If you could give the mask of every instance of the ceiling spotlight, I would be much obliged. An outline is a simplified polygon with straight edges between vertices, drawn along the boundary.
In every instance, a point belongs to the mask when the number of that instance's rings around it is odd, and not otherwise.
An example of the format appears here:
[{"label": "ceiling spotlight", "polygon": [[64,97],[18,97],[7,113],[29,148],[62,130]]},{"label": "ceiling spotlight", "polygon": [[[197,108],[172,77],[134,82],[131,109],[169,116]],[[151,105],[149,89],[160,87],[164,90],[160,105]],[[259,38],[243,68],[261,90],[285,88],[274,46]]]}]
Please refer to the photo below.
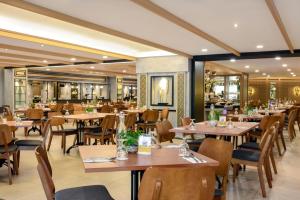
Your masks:
[{"label": "ceiling spotlight", "polygon": [[203,52],[207,52],[209,50],[205,48],[200,50]]},{"label": "ceiling spotlight", "polygon": [[257,45],[256,47],[257,49],[261,49],[265,46],[261,45]]},{"label": "ceiling spotlight", "polygon": [[232,26],[234,26],[234,28],[238,28],[238,24],[236,23]]},{"label": "ceiling spotlight", "polygon": [[288,72],[292,71],[290,70],[292,69],[287,69]]},{"label": "ceiling spotlight", "polygon": [[74,57],[70,58],[71,61],[75,61],[78,60]]},{"label": "ceiling spotlight", "polygon": [[233,58],[229,60],[231,61],[229,62],[235,62],[237,60]]},{"label": "ceiling spotlight", "polygon": [[289,74],[293,75],[295,73],[292,72]]},{"label": "ceiling spotlight", "polygon": [[282,64],[282,67],[287,67],[289,65],[286,64]]},{"label": "ceiling spotlight", "polygon": [[270,75],[267,75],[267,78],[270,78]]},{"label": "ceiling spotlight", "polygon": [[275,60],[281,60],[281,57],[277,56],[276,58],[275,56]]},{"label": "ceiling spotlight", "polygon": [[121,72],[125,73],[128,71],[124,70]]},{"label": "ceiling spotlight", "polygon": [[52,69],[48,68],[45,70],[49,71]]},{"label": "ceiling spotlight", "polygon": [[294,74],[291,76],[295,77],[297,75]]},{"label": "ceiling spotlight", "polygon": [[47,60],[43,60],[43,63],[48,63],[48,61]]},{"label": "ceiling spotlight", "polygon": [[8,49],[3,49],[6,51],[8,51]]},{"label": "ceiling spotlight", "polygon": [[266,76],[266,73],[262,73],[263,76]]},{"label": "ceiling spotlight", "polygon": [[42,47],[46,46],[44,44],[40,44],[41,48]]},{"label": "ceiling spotlight", "polygon": [[255,73],[258,73],[260,71],[257,69],[256,68]]},{"label": "ceiling spotlight", "polygon": [[251,67],[248,65],[246,65],[245,68],[247,68],[247,69]]},{"label": "ceiling spotlight", "polygon": [[90,69],[94,69],[95,67],[94,66],[90,66]]},{"label": "ceiling spotlight", "polygon": [[104,56],[106,55],[102,56],[103,59],[107,59],[108,57],[109,56]]}]

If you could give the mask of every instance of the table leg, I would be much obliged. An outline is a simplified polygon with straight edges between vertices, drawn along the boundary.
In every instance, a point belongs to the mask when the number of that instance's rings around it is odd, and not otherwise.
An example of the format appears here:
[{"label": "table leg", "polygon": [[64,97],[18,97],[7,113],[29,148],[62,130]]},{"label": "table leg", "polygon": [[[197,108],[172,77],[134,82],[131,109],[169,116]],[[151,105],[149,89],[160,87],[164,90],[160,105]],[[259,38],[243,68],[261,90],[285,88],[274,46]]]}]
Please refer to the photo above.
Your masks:
[{"label": "table leg", "polygon": [[67,149],[66,153],[69,153],[72,148],[75,148],[79,146],[84,144],[83,141],[83,135],[84,121],[80,121],[76,123],[76,125],[78,132],[77,137],[77,141],[75,145],[73,145]]},{"label": "table leg", "polygon": [[132,171],[131,172],[131,200],[138,200],[138,191],[139,179],[138,181],[139,177],[139,171],[134,170]]}]

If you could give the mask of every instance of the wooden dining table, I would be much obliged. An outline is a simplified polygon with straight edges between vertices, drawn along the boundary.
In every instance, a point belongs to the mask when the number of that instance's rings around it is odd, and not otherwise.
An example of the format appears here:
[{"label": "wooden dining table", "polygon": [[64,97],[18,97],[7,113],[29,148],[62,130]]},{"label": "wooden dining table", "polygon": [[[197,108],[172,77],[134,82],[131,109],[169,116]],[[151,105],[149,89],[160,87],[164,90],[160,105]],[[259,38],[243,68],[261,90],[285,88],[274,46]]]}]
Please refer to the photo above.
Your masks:
[{"label": "wooden dining table", "polygon": [[266,110],[268,111],[264,110],[258,110],[258,113],[262,114],[266,114],[266,112],[267,112],[272,115],[274,114],[278,114],[286,112],[286,109],[275,109],[277,110],[273,109],[275,110]]},{"label": "wooden dining table", "polygon": [[72,148],[75,148],[79,146],[84,144],[83,139],[83,134],[85,123],[85,121],[101,119],[108,115],[117,115],[114,113],[84,113],[80,114],[66,115],[52,116],[54,117],[65,118],[63,119],[70,120],[75,120],[76,122],[76,127],[78,131],[77,138],[77,143],[68,148],[66,152],[69,153]]},{"label": "wooden dining table", "polygon": [[151,149],[151,155],[141,155],[134,153],[128,153],[128,160],[120,161],[114,159],[110,162],[88,163],[84,162],[84,160],[93,158],[116,157],[116,145],[102,145],[100,146],[80,146],[79,149],[80,155],[83,162],[83,166],[86,173],[104,172],[125,171],[131,171],[131,200],[137,200],[138,196],[138,191],[139,183],[142,177],[145,170],[150,167],[188,167],[193,166],[197,167],[206,166],[216,167],[220,164],[216,161],[193,151],[193,155],[202,162],[194,163],[196,162],[190,162],[182,157],[179,156],[179,148],[167,148]]},{"label": "wooden dining table", "polygon": [[229,126],[210,126],[208,121],[204,121],[206,122],[195,123],[195,127],[191,128],[190,126],[186,126],[176,127],[172,129],[168,130],[171,132],[180,133],[185,133],[199,135],[207,135],[228,136],[241,136],[253,129],[257,127],[260,124],[256,122],[232,122],[233,126],[231,129]]}]

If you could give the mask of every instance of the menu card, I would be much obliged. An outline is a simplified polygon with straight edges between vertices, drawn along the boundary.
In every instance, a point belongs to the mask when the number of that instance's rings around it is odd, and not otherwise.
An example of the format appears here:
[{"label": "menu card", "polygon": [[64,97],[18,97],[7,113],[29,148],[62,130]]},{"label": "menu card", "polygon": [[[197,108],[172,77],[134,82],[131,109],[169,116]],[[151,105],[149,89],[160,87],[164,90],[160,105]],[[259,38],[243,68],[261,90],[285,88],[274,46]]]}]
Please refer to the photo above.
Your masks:
[{"label": "menu card", "polygon": [[152,139],[150,135],[141,135],[140,137],[139,135],[138,146],[138,154],[147,155],[151,155],[151,143]]}]

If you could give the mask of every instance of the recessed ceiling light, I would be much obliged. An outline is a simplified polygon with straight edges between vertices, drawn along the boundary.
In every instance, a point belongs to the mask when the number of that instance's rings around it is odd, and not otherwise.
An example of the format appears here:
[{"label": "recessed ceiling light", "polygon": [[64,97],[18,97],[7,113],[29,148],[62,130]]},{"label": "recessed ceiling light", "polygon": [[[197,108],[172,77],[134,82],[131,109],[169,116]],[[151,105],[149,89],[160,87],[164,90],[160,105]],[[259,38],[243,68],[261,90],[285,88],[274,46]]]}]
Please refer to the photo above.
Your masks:
[{"label": "recessed ceiling light", "polygon": [[287,69],[288,72],[292,70],[291,69]]},{"label": "recessed ceiling light", "polygon": [[235,27],[233,28],[238,28],[238,24],[236,23],[235,22],[233,26]]},{"label": "recessed ceiling light", "polygon": [[205,48],[200,50],[203,52],[207,52],[209,50]]},{"label": "recessed ceiling light", "polygon": [[124,70],[121,72],[125,73],[128,71]]},{"label": "recessed ceiling light", "polygon": [[257,69],[256,68],[255,73],[258,73],[260,71]]},{"label": "recessed ceiling light", "polygon": [[248,65],[246,65],[245,68],[247,68],[247,69],[251,67]]},{"label": "recessed ceiling light", "polygon": [[90,66],[90,69],[94,69],[95,67],[94,66]]},{"label": "recessed ceiling light", "polygon": [[42,47],[46,46],[44,44],[40,44],[41,48]]},{"label": "recessed ceiling light", "polygon": [[269,76],[271,75],[267,75],[267,78],[271,77]]},{"label": "recessed ceiling light", "polygon": [[297,75],[294,74],[291,76],[295,77]]},{"label": "recessed ceiling light", "polygon": [[289,74],[293,75],[295,73],[292,72]]},{"label": "recessed ceiling light", "polygon": [[287,67],[289,65],[286,64],[282,64],[282,67]]},{"label": "recessed ceiling light", "polygon": [[48,61],[47,60],[43,60],[43,63],[48,63]]},{"label": "recessed ceiling light", "polygon": [[52,69],[48,68],[45,70],[49,71]]},{"label": "recessed ceiling light", "polygon": [[229,62],[235,62],[237,60],[233,58],[229,60],[231,61]]},{"label": "recessed ceiling light", "polygon": [[75,61],[78,60],[74,57],[70,58],[71,61]]},{"label": "recessed ceiling light", "polygon": [[266,73],[262,73],[263,76],[266,76]]},{"label": "recessed ceiling light", "polygon": [[108,56],[104,56],[101,58],[106,59],[108,58]]},{"label": "recessed ceiling light", "polygon": [[275,60],[281,60],[281,57],[277,56],[276,58],[275,56]]},{"label": "recessed ceiling light", "polygon": [[265,46],[261,45],[257,45],[256,47],[257,49],[261,49]]},{"label": "recessed ceiling light", "polygon": [[8,51],[8,49],[3,49],[6,51]]}]

